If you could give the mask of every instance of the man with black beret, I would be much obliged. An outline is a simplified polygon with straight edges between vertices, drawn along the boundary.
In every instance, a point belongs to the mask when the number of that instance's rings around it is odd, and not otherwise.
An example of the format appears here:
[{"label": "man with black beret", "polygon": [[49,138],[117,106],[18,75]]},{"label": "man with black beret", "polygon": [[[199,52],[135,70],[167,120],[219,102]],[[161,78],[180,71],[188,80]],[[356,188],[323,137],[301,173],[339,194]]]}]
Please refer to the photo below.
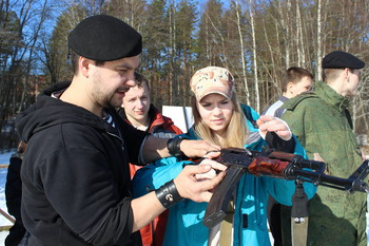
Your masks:
[{"label": "man with black beret", "polygon": [[68,246],[91,245],[140,245],[140,239],[134,233],[148,223],[167,208],[186,198],[199,202],[209,201],[211,197],[209,190],[219,183],[224,176],[224,172],[204,182],[195,182],[195,174],[208,172],[213,167],[224,171],[224,166],[214,161],[204,159],[205,166],[188,166],[174,179],[155,191],[136,199],[132,199],[128,162],[144,164],[158,158],[173,155],[202,156],[209,151],[219,149],[203,141],[173,140],[158,138],[137,130],[120,119],[115,110],[119,107],[126,92],[135,85],[134,74],[140,63],[140,55],[142,48],[141,35],[129,25],[114,17],[103,15],[90,17],[80,22],[70,34],[68,40],[74,73],[73,82],[57,84],[45,90],[38,98],[36,104],[20,114],[17,120],[17,128],[24,142],[28,143],[21,172],[23,185],[22,204],[22,218],[27,231],[31,234],[28,245],[64,245]]},{"label": "man with black beret", "polygon": [[[364,159],[362,152],[354,134],[352,120],[348,109],[350,97],[356,96],[360,80],[360,70],[365,66],[364,62],[352,54],[341,51],[333,51],[323,58],[323,82],[317,82],[313,91],[301,94],[284,104],[286,111],[282,117],[289,125],[292,131],[306,150],[309,158],[324,161],[327,165],[326,172],[330,175],[347,178],[351,174],[361,165]],[[325,187],[319,187],[316,195],[309,202],[309,220],[307,245],[329,246],[334,245],[367,246],[366,233],[366,194],[357,192],[353,194]],[[290,236],[286,236],[290,230],[284,226],[284,246],[290,245]]]}]

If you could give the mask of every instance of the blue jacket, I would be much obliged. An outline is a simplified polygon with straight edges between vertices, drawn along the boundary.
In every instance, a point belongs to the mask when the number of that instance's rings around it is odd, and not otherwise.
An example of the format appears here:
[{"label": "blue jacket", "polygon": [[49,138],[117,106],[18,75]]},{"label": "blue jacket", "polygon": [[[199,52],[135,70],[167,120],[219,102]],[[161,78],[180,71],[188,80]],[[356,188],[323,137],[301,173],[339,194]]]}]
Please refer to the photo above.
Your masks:
[{"label": "blue jacket", "polygon": [[[279,203],[287,205],[292,205],[291,198],[295,190],[294,181],[288,181],[266,176],[256,177],[250,174],[245,174],[241,179],[238,185],[236,201],[236,208],[234,216],[234,246],[243,245],[263,246],[270,245],[267,223],[267,203],[269,194],[273,196]],[[186,200],[170,208],[169,216],[163,245],[189,246],[187,245],[206,246],[208,241],[209,229],[202,224],[205,212],[208,203],[197,203],[190,200]],[[147,188],[156,189],[177,176],[182,169],[184,165],[193,163],[190,161],[180,161],[173,157],[169,157],[157,161],[139,170],[133,180],[134,196],[138,197],[147,193]],[[247,124],[251,134],[255,136],[258,130],[254,127],[253,123],[259,116],[252,108],[242,105],[247,119]],[[263,139],[254,137],[253,141],[244,147],[258,151],[267,144]],[[316,193],[316,187],[311,184],[305,183],[304,187],[309,199]],[[295,154],[305,155],[304,150],[296,139]],[[182,137],[193,139],[198,139],[191,127],[187,134],[182,135]]]}]

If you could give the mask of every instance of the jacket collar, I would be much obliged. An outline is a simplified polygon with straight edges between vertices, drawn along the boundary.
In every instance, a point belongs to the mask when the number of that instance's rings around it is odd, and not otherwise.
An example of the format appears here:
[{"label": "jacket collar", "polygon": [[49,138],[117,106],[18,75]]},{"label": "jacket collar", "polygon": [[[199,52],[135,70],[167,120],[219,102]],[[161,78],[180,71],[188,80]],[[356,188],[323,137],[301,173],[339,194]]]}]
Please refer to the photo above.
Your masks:
[{"label": "jacket collar", "polygon": [[316,94],[319,94],[323,96],[320,98],[328,104],[333,106],[339,110],[340,112],[345,110],[349,105],[350,101],[348,97],[345,97],[339,94],[327,84],[322,82],[317,82],[314,89]]},{"label": "jacket collar", "polygon": [[[62,92],[64,90],[71,84],[67,82],[65,83],[61,83],[55,84],[48,88],[39,95],[35,104],[34,104],[18,116],[16,122],[17,129],[25,143],[36,133],[59,124],[69,123],[82,124],[86,126],[96,128],[94,129],[111,132],[116,135],[116,130],[105,122],[105,121],[89,111],[85,109],[72,104],[67,103],[51,96],[54,93]],[[110,114],[114,114],[114,109],[103,109]]]}]

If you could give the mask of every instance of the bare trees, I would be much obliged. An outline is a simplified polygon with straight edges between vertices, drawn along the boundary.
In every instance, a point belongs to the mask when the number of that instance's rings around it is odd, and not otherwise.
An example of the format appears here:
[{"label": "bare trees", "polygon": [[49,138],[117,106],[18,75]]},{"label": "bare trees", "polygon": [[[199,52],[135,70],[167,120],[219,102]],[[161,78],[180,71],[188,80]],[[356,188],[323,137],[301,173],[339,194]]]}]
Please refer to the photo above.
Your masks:
[{"label": "bare trees", "polygon": [[[40,38],[44,35],[43,28],[50,12],[50,7],[48,1],[33,0],[21,1],[11,1],[7,0],[0,3],[0,90],[1,95],[0,100],[0,127],[2,135],[1,139],[0,148],[4,148],[5,143],[11,147],[15,146],[14,140],[15,132],[12,126],[5,128],[2,126],[7,126],[12,122],[11,118],[28,104],[34,100],[35,88],[42,77],[37,75],[37,71],[41,69],[41,64],[38,60],[39,54],[37,49]],[[8,134],[12,142],[8,143],[7,138]]]},{"label": "bare trees", "polygon": [[[318,81],[321,77],[321,59],[327,53],[333,50],[342,50],[354,53],[365,60],[368,56],[369,5],[366,0],[349,1],[345,0],[271,0],[267,1],[255,0],[155,0],[148,2],[141,0],[82,0],[64,0],[57,2],[50,0],[37,0],[17,1],[1,0],[0,5],[0,107],[1,111],[0,126],[15,113],[27,106],[33,101],[42,81],[46,84],[70,79],[72,75],[70,67],[66,60],[68,52],[67,45],[67,34],[81,20],[90,15],[97,14],[108,14],[118,17],[132,25],[142,34],[144,46],[140,71],[149,79],[153,95],[153,102],[159,107],[164,104],[189,105],[189,79],[196,69],[210,65],[229,67],[237,81],[236,85],[241,101],[261,111],[281,93],[280,85],[282,72],[289,66],[301,66],[313,72]],[[363,69],[361,93],[354,99],[352,109],[357,132],[368,132],[368,68]],[[60,13],[56,15],[52,8],[57,8]]]}]

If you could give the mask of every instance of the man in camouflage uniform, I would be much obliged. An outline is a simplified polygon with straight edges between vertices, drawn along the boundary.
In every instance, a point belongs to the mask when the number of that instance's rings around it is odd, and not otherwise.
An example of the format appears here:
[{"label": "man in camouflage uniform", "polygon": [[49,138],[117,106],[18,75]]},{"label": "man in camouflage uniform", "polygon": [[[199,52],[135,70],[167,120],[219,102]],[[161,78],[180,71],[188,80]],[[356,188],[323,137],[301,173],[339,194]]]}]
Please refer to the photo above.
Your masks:
[{"label": "man in camouflage uniform", "polygon": [[[340,51],[333,51],[323,59],[323,82],[317,82],[313,91],[302,94],[290,100],[284,104],[286,111],[282,117],[289,125],[292,131],[305,148],[310,159],[322,158],[327,164],[327,171],[329,175],[346,178],[356,170],[363,161],[363,156],[352,128],[352,121],[348,109],[350,96],[354,96],[357,92],[360,74],[360,69],[364,67],[365,63],[356,57],[348,53]],[[331,246],[338,245],[342,246],[367,245],[365,230],[366,230],[366,194],[357,192],[353,194],[325,187],[319,187],[317,194],[309,202],[309,220],[307,245]],[[284,246],[289,245],[291,239],[285,233],[291,230],[284,227]]]}]

